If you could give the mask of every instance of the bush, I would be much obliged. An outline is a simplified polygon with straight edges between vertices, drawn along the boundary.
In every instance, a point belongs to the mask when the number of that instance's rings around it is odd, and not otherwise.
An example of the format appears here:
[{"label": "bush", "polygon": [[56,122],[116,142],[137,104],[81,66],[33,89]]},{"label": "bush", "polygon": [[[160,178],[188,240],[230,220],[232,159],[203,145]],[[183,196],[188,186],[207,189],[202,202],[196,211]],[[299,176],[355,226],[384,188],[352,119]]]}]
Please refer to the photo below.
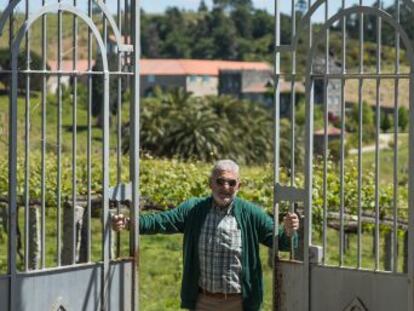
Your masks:
[{"label": "bush", "polygon": [[401,106],[398,111],[398,121],[399,127],[401,130],[402,131],[406,131],[408,125],[409,119],[409,111],[406,107],[402,106]]},{"label": "bush", "polygon": [[[11,70],[11,63],[12,63],[9,50],[4,48],[0,50],[0,67],[4,70]],[[30,54],[31,59],[30,68],[33,70],[39,70],[43,69],[42,63],[42,58],[35,52],[31,51]],[[26,60],[26,51],[21,51],[18,56],[18,69],[21,70],[26,69],[27,65]],[[33,79],[33,77],[30,81],[30,90],[41,90],[43,81],[43,79]],[[26,87],[26,75],[22,74],[18,74],[18,89],[23,91]],[[11,81],[11,74],[9,75],[0,75],[0,82],[2,82],[6,89],[10,87]],[[47,64],[47,70],[50,70],[50,68]],[[47,74],[46,78],[47,80],[49,76]]]},{"label": "bush", "polygon": [[[193,97],[182,89],[177,89],[167,93],[163,93],[159,90],[155,90],[154,97],[143,99],[141,107],[141,144],[143,151],[157,157],[178,158],[184,160],[212,161],[222,158],[230,158],[244,164],[260,164],[272,162],[273,158],[273,125],[271,112],[260,104],[224,96]],[[284,165],[289,165],[290,157],[289,131],[290,125],[287,119],[282,121],[288,124],[281,131],[281,160]],[[303,145],[299,140],[297,153],[298,161],[302,156]],[[129,124],[124,124],[124,136],[128,136]],[[128,139],[125,139],[124,152],[129,150]]]}]

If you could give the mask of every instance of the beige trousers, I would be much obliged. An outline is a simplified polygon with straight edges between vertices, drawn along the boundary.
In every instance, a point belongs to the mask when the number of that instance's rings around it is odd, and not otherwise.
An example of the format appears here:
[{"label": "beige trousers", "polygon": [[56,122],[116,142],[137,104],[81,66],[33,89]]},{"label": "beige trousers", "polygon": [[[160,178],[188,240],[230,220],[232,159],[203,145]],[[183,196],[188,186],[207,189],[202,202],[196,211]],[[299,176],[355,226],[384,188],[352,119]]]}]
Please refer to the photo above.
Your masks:
[{"label": "beige trousers", "polygon": [[207,296],[201,293],[198,296],[198,297],[195,311],[243,311],[242,302],[242,295],[230,297],[226,299],[218,298]]}]

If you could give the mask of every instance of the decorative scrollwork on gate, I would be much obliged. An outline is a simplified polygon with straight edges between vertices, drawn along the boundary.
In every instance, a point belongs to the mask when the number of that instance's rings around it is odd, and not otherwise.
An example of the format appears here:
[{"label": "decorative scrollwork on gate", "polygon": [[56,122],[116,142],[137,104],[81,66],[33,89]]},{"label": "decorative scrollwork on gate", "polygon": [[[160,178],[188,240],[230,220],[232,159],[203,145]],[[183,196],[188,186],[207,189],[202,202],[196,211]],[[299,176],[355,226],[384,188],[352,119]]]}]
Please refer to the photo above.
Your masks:
[{"label": "decorative scrollwork on gate", "polygon": [[349,305],[345,307],[343,311],[368,311],[368,310],[363,303],[360,298],[356,297],[355,297]]}]

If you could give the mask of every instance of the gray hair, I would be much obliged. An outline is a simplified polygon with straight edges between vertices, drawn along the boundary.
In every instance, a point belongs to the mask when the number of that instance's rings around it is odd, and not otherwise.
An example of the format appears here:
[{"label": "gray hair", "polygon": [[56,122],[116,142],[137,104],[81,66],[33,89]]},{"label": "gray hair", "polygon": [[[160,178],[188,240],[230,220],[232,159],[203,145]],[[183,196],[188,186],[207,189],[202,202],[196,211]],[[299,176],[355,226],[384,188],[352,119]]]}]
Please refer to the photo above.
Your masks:
[{"label": "gray hair", "polygon": [[239,169],[240,171],[238,164],[237,165],[234,161],[227,159],[223,160],[220,160],[216,162],[212,169],[210,177],[211,176],[212,178],[215,174],[216,173],[222,171],[230,171],[236,173],[239,177]]}]

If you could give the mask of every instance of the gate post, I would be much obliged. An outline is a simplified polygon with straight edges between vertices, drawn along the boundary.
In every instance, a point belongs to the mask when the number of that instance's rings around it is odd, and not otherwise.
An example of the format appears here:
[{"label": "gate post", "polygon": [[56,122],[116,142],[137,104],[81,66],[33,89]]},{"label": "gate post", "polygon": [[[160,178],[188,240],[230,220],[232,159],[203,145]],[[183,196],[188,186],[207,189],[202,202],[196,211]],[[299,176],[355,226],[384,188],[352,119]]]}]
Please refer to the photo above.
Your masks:
[{"label": "gate post", "polygon": [[29,244],[28,265],[29,269],[39,269],[40,255],[41,250],[40,247],[40,205],[29,205],[29,230],[28,235],[29,235],[27,240]]},{"label": "gate post", "polygon": [[392,247],[394,234],[393,230],[392,230],[385,232],[384,252],[384,270],[389,271],[391,271],[393,267],[393,245]]},{"label": "gate post", "polygon": [[[63,214],[63,245],[61,255],[61,261],[62,265],[69,265],[79,260],[79,253],[81,237],[81,231],[83,224],[83,220],[84,208],[80,206],[73,207],[70,203],[66,202],[64,205]],[[75,255],[73,253],[73,246],[75,242]],[[73,226],[73,219],[75,219],[75,229]],[[73,233],[73,230],[75,230],[75,236]],[[75,237],[75,241],[73,239],[74,235]],[[72,257],[75,256],[75,258]]]}]

